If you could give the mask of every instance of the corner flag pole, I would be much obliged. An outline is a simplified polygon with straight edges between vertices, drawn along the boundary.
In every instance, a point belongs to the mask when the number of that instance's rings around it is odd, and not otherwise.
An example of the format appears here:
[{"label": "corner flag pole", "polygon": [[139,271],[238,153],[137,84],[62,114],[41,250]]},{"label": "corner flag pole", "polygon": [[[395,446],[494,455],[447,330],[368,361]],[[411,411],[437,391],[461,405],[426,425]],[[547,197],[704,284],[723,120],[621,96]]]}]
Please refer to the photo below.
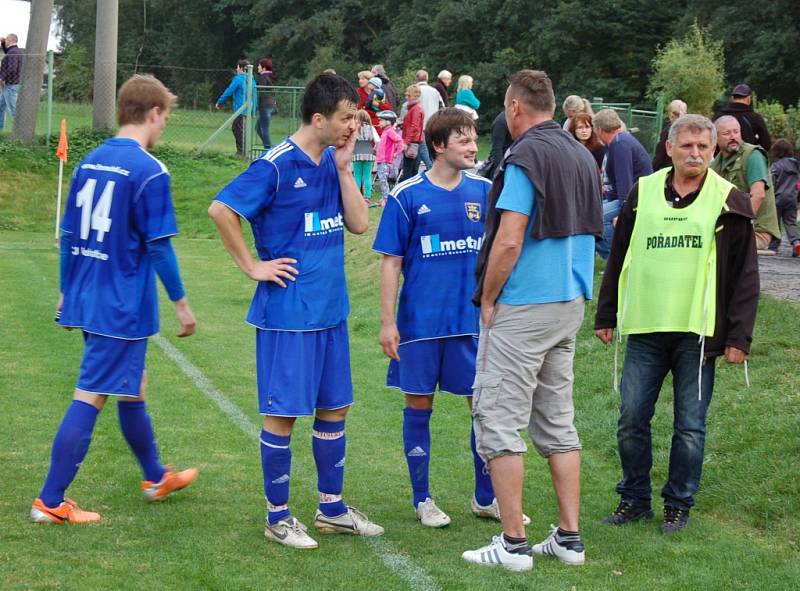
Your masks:
[{"label": "corner flag pole", "polygon": [[67,160],[68,145],[67,134],[67,127],[66,120],[62,118],[61,124],[59,140],[56,154],[59,160],[59,168],[58,179],[57,196],[56,219],[55,223],[54,242],[58,244],[60,232],[60,218],[61,208],[62,188],[63,170],[64,164]]}]

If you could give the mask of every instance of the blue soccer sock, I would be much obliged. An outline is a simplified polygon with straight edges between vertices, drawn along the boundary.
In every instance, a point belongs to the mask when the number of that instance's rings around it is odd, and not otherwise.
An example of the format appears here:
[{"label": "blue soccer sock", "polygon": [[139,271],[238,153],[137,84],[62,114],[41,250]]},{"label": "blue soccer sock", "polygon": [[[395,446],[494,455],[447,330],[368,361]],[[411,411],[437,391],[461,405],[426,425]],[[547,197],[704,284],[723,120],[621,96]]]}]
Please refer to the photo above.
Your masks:
[{"label": "blue soccer sock", "polygon": [[260,436],[260,444],[265,495],[268,511],[268,520],[270,524],[274,524],[283,519],[288,518],[291,514],[288,505],[290,486],[291,464],[292,454],[290,446],[291,436],[279,436],[262,429]]},{"label": "blue soccer sock", "polygon": [[39,495],[43,503],[48,507],[55,508],[63,502],[65,492],[74,479],[82,462],[88,451],[99,410],[91,404],[74,399],[65,414],[53,440],[50,467],[43,487]]},{"label": "blue soccer sock", "polygon": [[167,470],[160,462],[150,416],[147,411],[145,401],[140,400],[131,402],[119,401],[117,405],[119,422],[122,433],[141,466],[144,476],[144,480],[156,483],[162,479]]},{"label": "blue soccer sock", "polygon": [[493,501],[495,496],[487,465],[478,454],[477,451],[474,426],[472,426],[470,436],[470,443],[473,456],[475,479],[475,499],[478,504],[482,506],[489,506]]},{"label": "blue soccer sock", "polygon": [[409,471],[413,494],[413,504],[415,508],[431,496],[429,488],[429,470],[431,446],[430,421],[433,409],[415,409],[407,407],[404,410],[403,432],[404,450]]},{"label": "blue soccer sock", "polygon": [[312,448],[317,470],[319,498],[319,509],[326,516],[333,517],[347,512],[347,508],[342,499],[346,447],[345,420],[333,422],[315,418],[313,426]]}]

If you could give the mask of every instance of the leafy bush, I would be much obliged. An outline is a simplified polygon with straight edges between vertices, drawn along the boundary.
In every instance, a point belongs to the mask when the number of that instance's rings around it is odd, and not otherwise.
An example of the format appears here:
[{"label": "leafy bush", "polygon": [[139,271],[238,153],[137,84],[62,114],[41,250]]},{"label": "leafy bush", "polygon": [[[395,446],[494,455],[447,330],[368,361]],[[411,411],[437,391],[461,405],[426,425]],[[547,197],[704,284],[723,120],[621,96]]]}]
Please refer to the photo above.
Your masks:
[{"label": "leafy bush", "polygon": [[725,65],[722,42],[712,39],[708,30],[701,28],[695,21],[684,38],[670,40],[665,47],[659,49],[653,61],[653,72],[648,89],[648,96],[655,101],[659,95],[663,95],[665,104],[674,99],[681,99],[687,103],[689,112],[710,115],[715,99],[723,93],[724,69]]},{"label": "leafy bush", "polygon": [[73,44],[68,47],[63,55],[55,65],[54,90],[55,100],[70,102],[85,102],[91,99],[92,92],[93,76],[92,66],[88,57],[88,52],[85,47]]}]

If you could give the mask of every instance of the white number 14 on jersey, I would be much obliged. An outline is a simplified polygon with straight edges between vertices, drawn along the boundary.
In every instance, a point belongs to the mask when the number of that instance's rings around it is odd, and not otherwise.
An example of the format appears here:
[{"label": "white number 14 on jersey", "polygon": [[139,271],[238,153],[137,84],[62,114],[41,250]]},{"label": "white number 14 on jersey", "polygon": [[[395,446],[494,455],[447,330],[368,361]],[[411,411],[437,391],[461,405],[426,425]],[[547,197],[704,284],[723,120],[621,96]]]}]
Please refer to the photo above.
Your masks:
[{"label": "white number 14 on jersey", "polygon": [[113,197],[113,192],[115,185],[115,181],[107,181],[93,211],[92,207],[97,181],[89,178],[76,195],[76,206],[81,208],[81,219],[80,238],[84,240],[88,239],[90,230],[97,230],[97,242],[103,242],[105,233],[110,231],[112,220],[109,216]]}]

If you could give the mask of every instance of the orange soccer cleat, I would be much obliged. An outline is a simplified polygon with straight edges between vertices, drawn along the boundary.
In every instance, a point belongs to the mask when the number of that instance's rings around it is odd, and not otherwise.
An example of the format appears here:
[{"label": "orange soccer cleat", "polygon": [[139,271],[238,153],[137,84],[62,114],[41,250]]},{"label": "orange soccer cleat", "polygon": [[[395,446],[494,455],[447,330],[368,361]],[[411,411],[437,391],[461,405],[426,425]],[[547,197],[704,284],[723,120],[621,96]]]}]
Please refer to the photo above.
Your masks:
[{"label": "orange soccer cleat", "polygon": [[83,524],[90,524],[99,522],[102,518],[98,513],[82,510],[74,500],[67,498],[56,508],[47,507],[40,498],[36,498],[32,506],[30,513],[31,520],[38,523],[51,523],[59,525],[70,524],[74,525]]},{"label": "orange soccer cleat", "polygon": [[145,498],[149,502],[160,502],[169,494],[188,486],[198,477],[198,470],[195,468],[190,468],[176,473],[172,468],[168,467],[167,471],[159,482],[143,481],[141,485],[141,489]]}]

